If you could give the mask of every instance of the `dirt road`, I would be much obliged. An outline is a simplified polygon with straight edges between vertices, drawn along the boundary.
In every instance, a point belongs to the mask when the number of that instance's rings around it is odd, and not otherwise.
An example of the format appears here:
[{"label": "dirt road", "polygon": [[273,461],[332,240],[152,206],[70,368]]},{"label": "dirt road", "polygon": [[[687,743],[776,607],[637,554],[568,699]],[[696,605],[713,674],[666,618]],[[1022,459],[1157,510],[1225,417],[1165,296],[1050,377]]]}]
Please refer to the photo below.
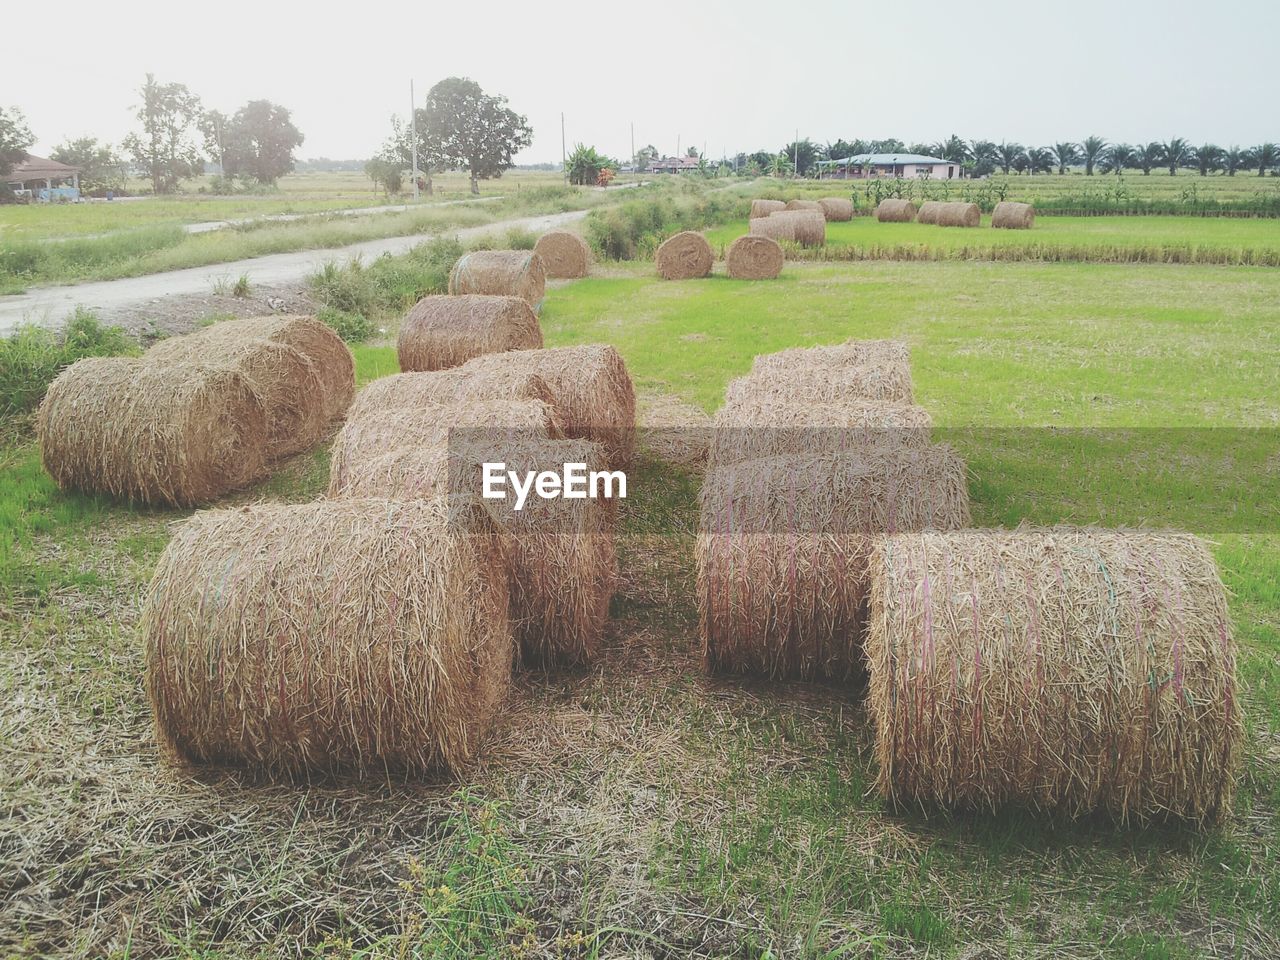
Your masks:
[{"label": "dirt road", "polygon": [[398,255],[435,236],[454,235],[466,240],[520,226],[536,233],[585,218],[586,210],[508,220],[471,228],[374,240],[343,247],[272,255],[137,277],[62,286],[32,288],[25,293],[0,297],[0,336],[26,321],[59,326],[76,306],[84,306],[109,323],[118,315],[135,312],[144,305],[152,313],[163,313],[165,299],[209,295],[218,280],[247,274],[253,287],[285,287],[298,284],[328,261],[345,261],[357,256],[369,260],[387,253]]}]

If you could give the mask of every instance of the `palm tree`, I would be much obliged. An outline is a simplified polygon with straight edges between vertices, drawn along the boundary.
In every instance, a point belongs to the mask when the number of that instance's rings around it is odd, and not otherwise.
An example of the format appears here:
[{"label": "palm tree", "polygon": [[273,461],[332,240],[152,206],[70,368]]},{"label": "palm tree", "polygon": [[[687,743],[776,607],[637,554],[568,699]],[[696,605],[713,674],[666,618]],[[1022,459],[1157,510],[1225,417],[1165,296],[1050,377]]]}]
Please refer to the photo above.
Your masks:
[{"label": "palm tree", "polygon": [[769,165],[768,171],[769,175],[776,178],[788,177],[794,168],[791,158],[784,153],[774,155]]},{"label": "palm tree", "polygon": [[973,161],[973,172],[979,176],[987,176],[995,167],[999,158],[996,143],[989,141],[970,141],[969,153]]},{"label": "palm tree", "polygon": [[1163,162],[1164,156],[1164,148],[1159,142],[1151,142],[1137,149],[1137,162],[1144,175],[1150,175],[1153,168]]},{"label": "palm tree", "polygon": [[1057,163],[1059,175],[1065,175],[1067,167],[1072,165],[1079,161],[1080,157],[1079,145],[1073,142],[1063,142],[1055,144],[1050,151]]},{"label": "palm tree", "polygon": [[1125,169],[1135,166],[1137,162],[1137,150],[1128,144],[1114,144],[1105,153],[1102,161],[1104,171],[1112,172],[1120,176]]},{"label": "palm tree", "polygon": [[940,158],[957,164],[963,164],[970,156],[968,148],[964,141],[953,133],[946,141],[941,141],[933,147]]},{"label": "palm tree", "polygon": [[1208,175],[1210,171],[1218,169],[1222,164],[1223,149],[1213,144],[1204,144],[1194,150],[1193,154],[1199,174],[1203,177]]},{"label": "palm tree", "polygon": [[1268,142],[1259,145],[1251,150],[1252,162],[1257,165],[1259,176],[1264,176],[1268,170],[1280,163],[1280,146],[1275,143]]},{"label": "palm tree", "polygon": [[1016,165],[1018,158],[1025,155],[1025,149],[1022,145],[1015,142],[1001,142],[996,148],[996,153],[999,165],[1005,175],[1009,175],[1012,168]]},{"label": "palm tree", "polygon": [[1106,139],[1092,135],[1084,139],[1081,144],[1083,158],[1085,163],[1087,176],[1092,176],[1095,164],[1101,159],[1108,146]]},{"label": "palm tree", "polygon": [[1238,170],[1242,169],[1250,162],[1251,158],[1249,151],[1242,149],[1238,146],[1234,145],[1222,152],[1222,165],[1228,176],[1234,176]]},{"label": "palm tree", "polygon": [[1184,138],[1175,138],[1162,145],[1163,158],[1162,162],[1167,165],[1171,176],[1176,175],[1178,168],[1184,165],[1189,158],[1191,151],[1190,145]]},{"label": "palm tree", "polygon": [[1029,173],[1033,175],[1039,172],[1051,173],[1054,164],[1055,152],[1047,148],[1031,148],[1027,153]]}]

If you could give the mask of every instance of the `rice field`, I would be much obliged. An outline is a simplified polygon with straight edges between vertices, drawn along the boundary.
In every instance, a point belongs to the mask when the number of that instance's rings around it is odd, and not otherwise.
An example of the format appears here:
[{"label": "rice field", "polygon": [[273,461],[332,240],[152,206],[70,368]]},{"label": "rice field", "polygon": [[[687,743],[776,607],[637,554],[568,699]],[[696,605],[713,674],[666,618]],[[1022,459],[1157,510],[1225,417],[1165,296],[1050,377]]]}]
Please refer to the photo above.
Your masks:
[{"label": "rice field", "polygon": [[[390,780],[277,784],[232,771],[177,774],[159,754],[141,681],[139,598],[183,510],[133,507],[56,491],[22,422],[5,431],[0,459],[0,790],[8,815],[0,823],[0,952],[17,955],[224,958],[281,954],[335,958],[422,956],[606,957],[1270,957],[1280,952],[1280,485],[1280,270],[1206,265],[873,260],[853,263],[788,263],[778,281],[659,281],[650,262],[598,265],[590,279],[550,283],[540,322],[548,347],[607,341],[622,353],[641,398],[641,421],[698,423],[759,353],[853,338],[906,337],[918,401],[968,462],[974,523],[1166,522],[1213,536],[1239,638],[1247,736],[1243,779],[1227,822],[1206,833],[1176,826],[1122,829],[1104,821],[1063,822],[1024,814],[953,816],[887,809],[877,796],[870,719],[856,686],[708,679],[699,664],[691,541],[699,476],[646,453],[635,467],[618,544],[622,576],[597,668],[524,673],[479,764],[466,781],[434,786]],[[268,480],[222,503],[312,502],[328,485],[327,450],[285,460]],[[362,384],[398,370],[389,342],[354,349]],[[934,244],[966,232],[922,227]],[[827,230],[901,227],[857,220]]]}]

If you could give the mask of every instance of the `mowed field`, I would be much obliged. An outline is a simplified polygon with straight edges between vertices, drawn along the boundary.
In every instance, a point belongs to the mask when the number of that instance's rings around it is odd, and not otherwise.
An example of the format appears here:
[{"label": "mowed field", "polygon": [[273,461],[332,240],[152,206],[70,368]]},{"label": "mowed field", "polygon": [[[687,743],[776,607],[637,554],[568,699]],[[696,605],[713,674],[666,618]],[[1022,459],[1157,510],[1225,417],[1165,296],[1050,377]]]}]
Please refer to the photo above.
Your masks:
[{"label": "mowed field", "polygon": [[[35,445],[19,430],[4,445],[0,556],[0,789],[8,814],[0,828],[0,953],[89,956],[556,957],[1268,957],[1280,955],[1280,544],[1277,428],[1280,424],[1280,272],[1272,268],[1178,264],[959,262],[789,263],[778,282],[658,281],[649,263],[599,265],[592,279],[551,285],[541,318],[548,346],[607,341],[624,354],[649,424],[698,423],[757,354],[792,346],[891,336],[909,340],[917,399],[969,462],[975,524],[1050,522],[1166,523],[1210,536],[1232,599],[1248,734],[1236,808],[1219,828],[1068,823],[1018,811],[980,816],[886,809],[873,792],[872,732],[858,688],[706,678],[699,660],[692,552],[699,474],[646,453],[633,472],[619,539],[621,577],[602,663],[591,671],[523,674],[480,765],[464,783],[262,783],[236,771],[177,772],[162,760],[154,742],[136,631],[141,593],[181,511],[141,510],[57,491],[41,470]],[[228,499],[311,501],[327,486],[327,451],[296,457],[263,486]],[[1129,451],[1149,453],[1159,430],[1179,430],[1177,470],[1151,466],[1134,486]],[[377,343],[355,349],[362,381],[396,372],[394,347]],[[922,227],[925,245],[975,233]],[[1033,235],[1085,229],[1042,220]],[[1207,238],[1240,224],[1201,221]],[[828,229],[877,230],[889,226],[857,221]]]}]

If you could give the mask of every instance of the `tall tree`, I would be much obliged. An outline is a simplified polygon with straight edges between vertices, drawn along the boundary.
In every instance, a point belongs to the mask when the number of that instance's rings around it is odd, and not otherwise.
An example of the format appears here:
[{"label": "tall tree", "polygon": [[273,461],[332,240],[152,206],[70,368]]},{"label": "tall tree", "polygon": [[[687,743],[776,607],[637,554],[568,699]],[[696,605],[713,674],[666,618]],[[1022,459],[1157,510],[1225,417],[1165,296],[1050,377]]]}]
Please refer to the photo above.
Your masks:
[{"label": "tall tree", "polygon": [[906,148],[902,140],[894,138],[890,138],[880,140],[872,141],[870,148],[867,152],[872,153],[898,153],[905,152]]},{"label": "tall tree", "polygon": [[1057,165],[1059,175],[1065,175],[1067,167],[1079,162],[1081,157],[1079,145],[1074,142],[1058,142],[1050,150]]},{"label": "tall tree", "polygon": [[[430,195],[433,191],[433,175],[450,167],[450,162],[444,151],[440,130],[431,125],[426,108],[416,108],[414,112],[416,123],[417,145],[417,171],[424,180],[426,193]],[[413,155],[412,144],[415,125],[401,123],[400,118],[392,116],[391,121],[393,131],[378,158],[393,164],[402,169],[412,169]]]},{"label": "tall tree", "polygon": [[1009,175],[1012,169],[1016,167],[1019,158],[1025,156],[1025,149],[1022,145],[1015,142],[1001,142],[996,148],[999,165],[1005,175]]},{"label": "tall tree", "polygon": [[152,182],[153,191],[158,194],[174,192],[181,181],[197,175],[203,170],[203,164],[193,139],[193,133],[201,114],[199,98],[180,83],[161,84],[149,72],[141,91],[142,101],[135,115],[142,124],[142,133],[131,133],[124,139],[123,146],[146,171]]},{"label": "tall tree", "polygon": [[93,137],[82,137],[57,145],[51,153],[51,158],[59,162],[80,168],[80,184],[83,190],[90,192],[123,187],[125,179],[125,173],[123,161],[108,143],[101,143]]},{"label": "tall tree", "polygon": [[982,140],[974,140],[969,143],[969,153],[973,162],[972,172],[974,176],[982,177],[987,176],[994,171],[999,160],[998,148],[994,142]]},{"label": "tall tree", "polygon": [[531,143],[533,135],[526,118],[508,109],[506,97],[486,94],[476,82],[466,78],[450,77],[437,83],[428,93],[425,111],[426,128],[438,140],[443,155],[448,165],[469,171],[471,193],[479,194],[478,180],[498,177],[513,165],[513,155]]},{"label": "tall tree", "polygon": [[659,153],[655,146],[649,144],[637,150],[633,160],[636,169],[642,171],[647,170],[648,165],[659,158]]},{"label": "tall tree", "polygon": [[1250,159],[1249,152],[1241,148],[1236,144],[1222,152],[1222,166],[1228,176],[1233,176],[1247,165]]},{"label": "tall tree", "polygon": [[1163,145],[1157,142],[1150,142],[1137,148],[1136,158],[1143,175],[1150,175],[1153,168],[1164,161],[1164,150]]},{"label": "tall tree", "polygon": [[1085,163],[1086,176],[1093,176],[1095,164],[1099,162],[1107,149],[1108,145],[1105,139],[1092,134],[1080,143],[1082,157]]},{"label": "tall tree", "polygon": [[1137,165],[1137,150],[1128,144],[1114,144],[1105,151],[1102,162],[1102,167],[1105,172],[1113,172],[1119,176],[1127,169]]},{"label": "tall tree", "polygon": [[766,169],[769,175],[776,178],[781,178],[789,176],[794,169],[792,160],[790,155],[780,152],[772,157]]},{"label": "tall tree", "polygon": [[1171,176],[1176,175],[1178,168],[1185,165],[1191,154],[1190,144],[1184,138],[1175,138],[1161,145],[1162,153],[1162,161],[1168,168]]},{"label": "tall tree", "polygon": [[1028,171],[1032,176],[1038,173],[1051,173],[1056,155],[1049,148],[1032,148],[1027,151]]},{"label": "tall tree", "polygon": [[305,138],[292,122],[289,109],[265,100],[256,100],[244,105],[227,123],[222,137],[223,147],[222,165],[225,176],[249,177],[261,184],[272,184],[294,168],[294,152]]},{"label": "tall tree", "polygon": [[861,141],[847,141],[842,138],[828,144],[823,152],[825,160],[841,160],[867,151],[861,148]]},{"label": "tall tree", "polygon": [[8,174],[15,166],[25,160],[28,149],[35,140],[31,132],[21,111],[12,107],[8,108],[0,107],[0,176]]},{"label": "tall tree", "polygon": [[970,157],[968,146],[958,135],[952,134],[947,140],[938,142],[933,148],[940,158],[956,164],[964,164]]},{"label": "tall tree", "polygon": [[1219,169],[1222,165],[1223,149],[1213,144],[1204,144],[1194,150],[1192,154],[1198,171],[1201,176],[1207,176],[1211,171]]},{"label": "tall tree", "polygon": [[782,150],[791,162],[795,172],[800,176],[807,176],[814,168],[815,163],[819,158],[819,149],[808,137],[803,139],[786,144]]},{"label": "tall tree", "polygon": [[196,125],[203,136],[206,153],[219,165],[221,173],[226,174],[225,147],[230,118],[220,111],[215,110],[203,111]]},{"label": "tall tree", "polygon": [[1259,145],[1251,150],[1252,162],[1257,168],[1259,176],[1264,176],[1268,170],[1280,164],[1280,145],[1269,141]]}]

